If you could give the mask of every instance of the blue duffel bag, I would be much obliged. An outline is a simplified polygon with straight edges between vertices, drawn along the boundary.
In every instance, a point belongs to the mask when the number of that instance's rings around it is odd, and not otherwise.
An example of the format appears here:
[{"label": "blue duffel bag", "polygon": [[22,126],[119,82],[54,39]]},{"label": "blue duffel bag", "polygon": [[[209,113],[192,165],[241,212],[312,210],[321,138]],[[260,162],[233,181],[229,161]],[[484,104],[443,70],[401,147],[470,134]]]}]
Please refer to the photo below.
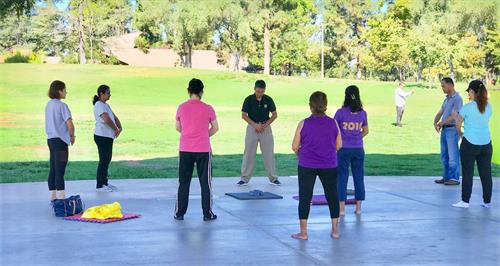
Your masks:
[{"label": "blue duffel bag", "polygon": [[79,195],[75,195],[65,199],[58,199],[54,200],[53,205],[54,212],[56,217],[65,217],[73,215],[82,213],[84,209],[84,204]]}]

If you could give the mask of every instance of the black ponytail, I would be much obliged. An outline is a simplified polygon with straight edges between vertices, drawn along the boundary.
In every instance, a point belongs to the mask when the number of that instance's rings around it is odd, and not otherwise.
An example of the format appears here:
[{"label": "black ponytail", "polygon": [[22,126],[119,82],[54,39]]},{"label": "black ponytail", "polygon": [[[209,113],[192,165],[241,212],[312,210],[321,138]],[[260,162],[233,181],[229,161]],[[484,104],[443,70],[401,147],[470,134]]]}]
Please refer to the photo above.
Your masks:
[{"label": "black ponytail", "polygon": [[93,99],[92,103],[93,101],[93,105],[95,105],[98,100],[99,102],[99,97],[96,95],[94,95]]},{"label": "black ponytail", "polygon": [[106,85],[100,85],[97,90],[97,94],[93,96],[93,105],[95,105],[97,101],[101,100],[100,99],[100,95],[105,93],[110,90],[110,87]]},{"label": "black ponytail", "polygon": [[353,112],[358,112],[364,109],[360,98],[359,89],[357,86],[353,85],[346,87],[345,94],[345,98],[344,100],[343,107],[349,107],[352,113]]}]

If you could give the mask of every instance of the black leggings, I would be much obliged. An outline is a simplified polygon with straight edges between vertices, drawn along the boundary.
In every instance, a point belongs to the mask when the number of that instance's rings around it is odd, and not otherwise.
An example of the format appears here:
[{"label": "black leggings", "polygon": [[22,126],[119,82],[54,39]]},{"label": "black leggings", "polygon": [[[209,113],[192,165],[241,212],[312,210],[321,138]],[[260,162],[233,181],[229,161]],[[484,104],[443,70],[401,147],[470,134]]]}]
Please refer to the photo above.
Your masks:
[{"label": "black leggings", "polygon": [[339,201],[337,187],[337,168],[318,169],[312,168],[308,168],[299,166],[298,169],[299,197],[299,205],[298,209],[299,215],[299,219],[308,219],[315,181],[316,181],[316,176],[319,176],[321,182],[324,190],[326,199],[328,203],[331,218],[339,218]]},{"label": "black leggings", "polygon": [[476,162],[482,186],[484,203],[490,203],[492,194],[492,174],[491,170],[492,156],[492,147],[491,142],[486,145],[476,145],[472,144],[463,136],[460,148],[460,152],[462,171],[462,201],[469,202],[471,196],[473,183],[474,166]]},{"label": "black leggings", "polygon": [[112,138],[105,137],[94,135],[94,140],[97,146],[99,155],[99,164],[98,164],[96,177],[97,183],[96,188],[100,188],[104,185],[108,186],[108,168],[112,158],[113,140]]},{"label": "black leggings", "polygon": [[65,185],[64,178],[66,166],[68,161],[68,144],[67,144],[59,138],[52,138],[47,140],[48,145],[50,153],[50,168],[48,178],[48,186],[50,191],[57,190],[65,190]]}]

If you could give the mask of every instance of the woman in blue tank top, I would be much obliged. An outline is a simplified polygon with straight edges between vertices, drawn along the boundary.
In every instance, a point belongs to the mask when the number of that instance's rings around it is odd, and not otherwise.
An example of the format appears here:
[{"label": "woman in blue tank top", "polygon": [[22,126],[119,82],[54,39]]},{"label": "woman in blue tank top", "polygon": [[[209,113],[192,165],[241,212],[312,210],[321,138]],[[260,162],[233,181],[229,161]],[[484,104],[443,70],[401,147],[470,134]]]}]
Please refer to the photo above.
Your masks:
[{"label": "woman in blue tank top", "polygon": [[309,103],[312,115],[299,123],[295,135],[292,145],[292,149],[298,156],[299,207],[298,208],[300,224],[300,233],[292,235],[293,239],[308,240],[307,227],[307,223],[314,186],[317,175],[319,177],[324,189],[325,194],[329,207],[332,226],[331,238],[339,238],[338,222],[339,212],[339,201],[337,189],[337,150],[341,148],[342,142],[337,123],[334,119],[329,117],[325,114],[327,107],[327,97],[325,93],[317,91],[310,96]]}]

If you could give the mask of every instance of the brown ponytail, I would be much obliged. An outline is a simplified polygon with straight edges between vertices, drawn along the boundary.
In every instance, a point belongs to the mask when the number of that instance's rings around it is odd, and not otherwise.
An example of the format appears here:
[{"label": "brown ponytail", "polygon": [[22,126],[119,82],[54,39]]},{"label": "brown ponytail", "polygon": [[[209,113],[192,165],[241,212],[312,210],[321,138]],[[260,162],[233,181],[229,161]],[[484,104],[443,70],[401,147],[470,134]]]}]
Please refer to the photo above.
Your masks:
[{"label": "brown ponytail", "polygon": [[488,93],[486,87],[485,87],[483,82],[479,80],[474,80],[469,83],[469,85],[468,90],[472,90],[475,92],[476,96],[475,100],[479,109],[480,113],[484,113],[487,105],[488,103]]},{"label": "brown ponytail", "polygon": [[478,94],[476,97],[476,101],[478,106],[479,111],[482,113],[484,113],[487,105],[488,103],[488,93],[484,85],[485,84],[480,84],[483,85],[479,87]]}]

